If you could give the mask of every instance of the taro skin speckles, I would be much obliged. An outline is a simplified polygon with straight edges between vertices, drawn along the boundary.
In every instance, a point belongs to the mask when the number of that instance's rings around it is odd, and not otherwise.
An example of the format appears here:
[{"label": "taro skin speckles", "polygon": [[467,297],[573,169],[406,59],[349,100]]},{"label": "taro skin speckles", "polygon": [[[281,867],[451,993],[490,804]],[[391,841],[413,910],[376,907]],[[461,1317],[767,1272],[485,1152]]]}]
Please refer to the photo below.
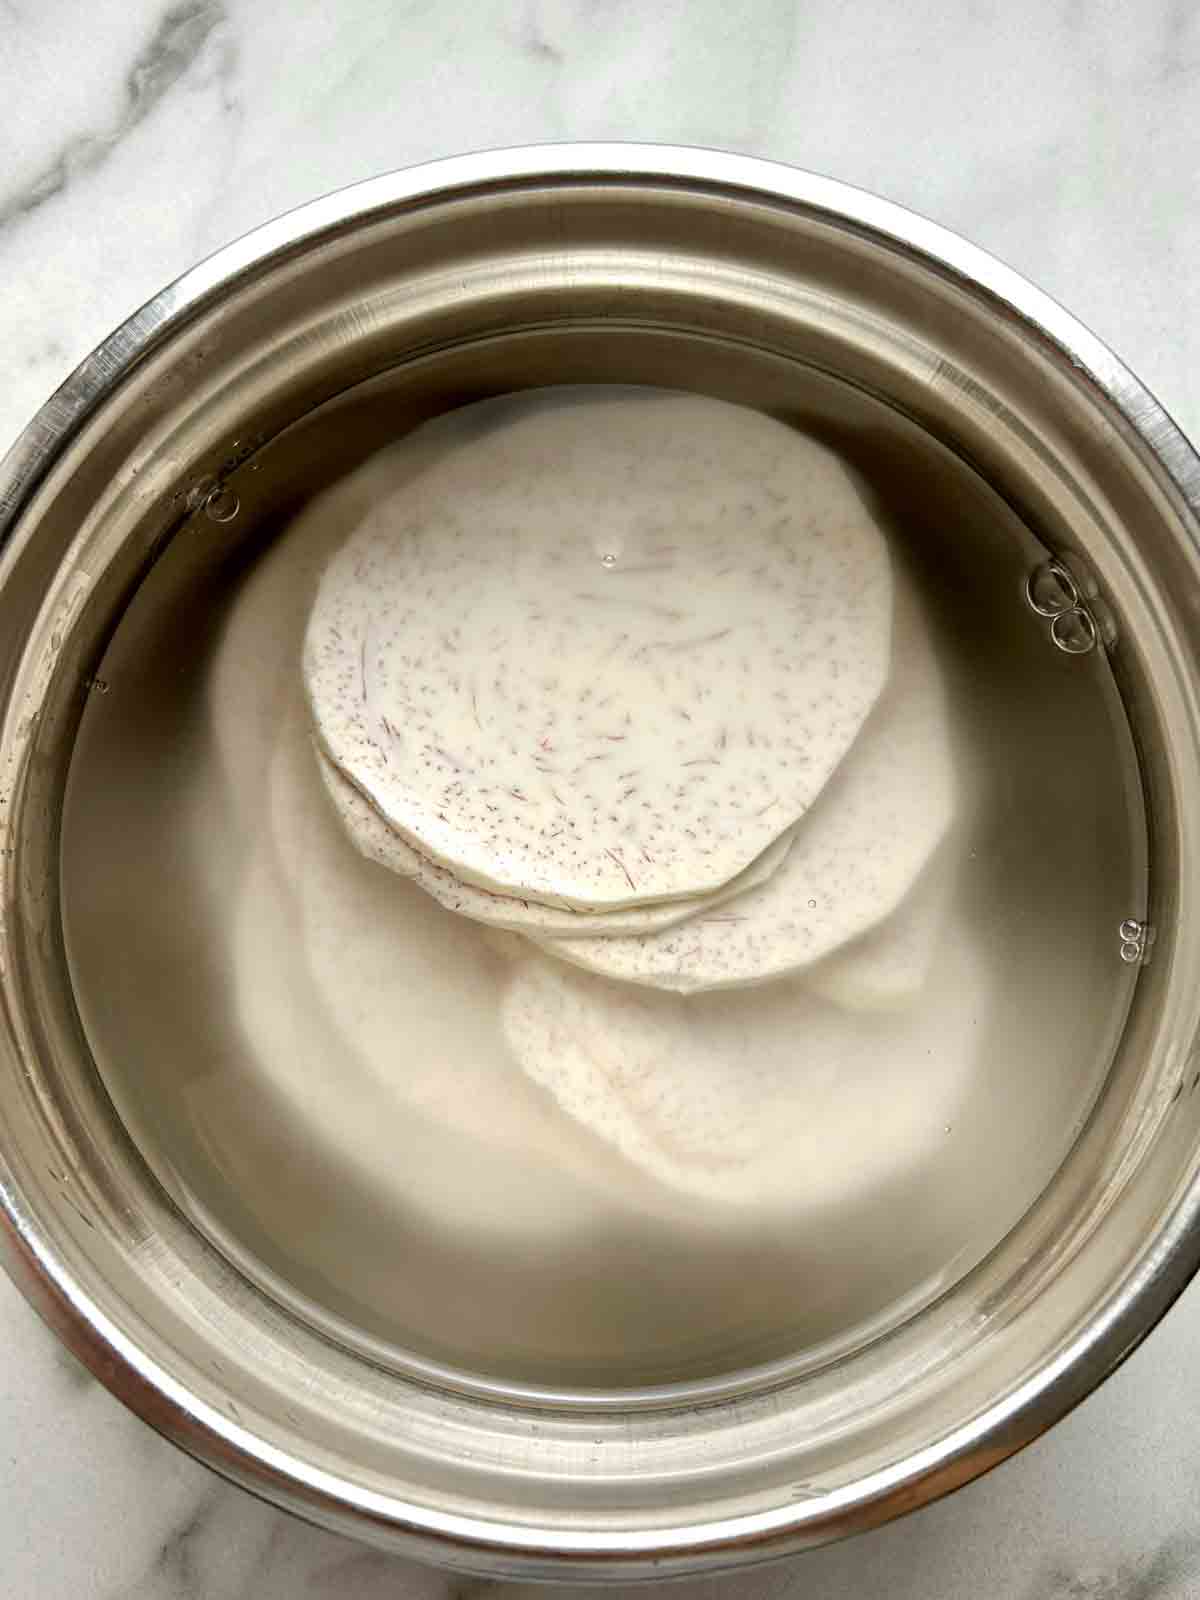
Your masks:
[{"label": "taro skin speckles", "polygon": [[767,882],[727,905],[661,932],[605,940],[559,939],[552,948],[565,959],[608,977],[682,992],[754,984],[805,968],[878,924],[900,904],[952,825],[959,807],[959,780],[942,675],[917,595],[897,576],[892,670],[888,687],[851,752],[797,828],[785,862]]},{"label": "taro skin speckles", "polygon": [[499,895],[457,878],[454,874],[425,857],[382,818],[369,801],[322,752],[317,751],[321,776],[339,819],[360,854],[401,877],[412,881],[448,910],[490,926],[547,938],[584,936],[601,937],[658,930],[729,902],[732,898],[766,881],[783,861],[791,842],[791,830],[772,842],[752,864],[719,889],[705,896],[592,912]]},{"label": "taro skin speckles", "polygon": [[[557,398],[552,409],[499,401],[466,432],[453,418],[417,431],[423,468],[363,520],[324,572],[307,630],[303,667],[317,738],[327,755],[402,836],[461,880],[514,897],[598,911],[706,894],[729,882],[809,809],[855,739],[887,679],[892,614],[891,567],[885,542],[847,470],[824,447],[753,411],[698,397],[622,391],[617,397]],[[445,429],[445,452],[428,449],[431,428]]]}]

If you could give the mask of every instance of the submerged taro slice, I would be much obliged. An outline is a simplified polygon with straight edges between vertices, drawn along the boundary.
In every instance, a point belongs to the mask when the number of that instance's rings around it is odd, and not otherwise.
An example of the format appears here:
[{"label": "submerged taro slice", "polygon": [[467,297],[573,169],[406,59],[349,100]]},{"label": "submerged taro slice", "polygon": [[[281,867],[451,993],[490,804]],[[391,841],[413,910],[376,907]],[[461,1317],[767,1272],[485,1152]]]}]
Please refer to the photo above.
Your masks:
[{"label": "submerged taro slice", "polygon": [[986,1036],[988,969],[976,937],[966,928],[932,978],[929,1003],[905,1012],[851,1015],[791,980],[756,991],[683,997],[616,984],[533,955],[514,966],[501,1009],[505,1035],[515,1061],[568,1116],[639,1169],[675,1191],[720,1204],[783,1207],[834,1203],[915,1170],[942,1138]]},{"label": "submerged taro slice", "polygon": [[909,1004],[927,986],[949,923],[951,906],[961,867],[960,853],[953,846],[957,831],[942,844],[902,903],[878,926],[825,958],[803,975],[806,990],[850,1010],[869,1011],[894,1008]]},{"label": "submerged taro slice", "polygon": [[[487,939],[526,946],[516,935],[489,935],[442,911],[413,885],[390,879],[352,849],[320,785],[298,665],[303,632],[320,570],[374,498],[395,488],[396,472],[386,453],[313,501],[240,584],[216,650],[209,706],[216,786],[227,830],[244,844],[242,883],[230,908],[234,1016],[247,1052],[247,1077],[269,1082],[278,1120],[301,1129],[356,1181],[375,1187],[382,1207],[402,1201],[441,1225],[538,1238],[568,1234],[590,1223],[599,1199],[625,1204],[632,1190],[622,1162],[589,1159],[587,1134],[567,1125],[534,1084],[522,1082],[496,1044],[496,1022],[489,1005],[462,1005],[463,982],[486,994],[502,966]],[[185,1090],[189,1107],[228,1096],[230,1085],[219,1075],[199,1078]],[[203,851],[213,809],[198,788],[196,834],[180,844]],[[422,1127],[446,1133],[458,1158],[447,1160],[445,1143],[421,1136]],[[651,1201],[656,1187],[647,1179],[636,1204]],[[514,1188],[512,1161],[520,1159],[522,1179]]]},{"label": "submerged taro slice", "polygon": [[[355,853],[327,802],[312,756],[307,710],[299,691],[281,710],[270,739],[267,780],[254,789],[257,824],[249,837],[244,876],[234,902],[231,953],[235,1016],[256,1078],[270,1085],[278,1116],[296,1129],[310,1128],[312,1140],[359,1183],[372,1187],[383,1209],[398,1203],[423,1212],[438,1225],[539,1239],[587,1227],[599,1202],[625,1201],[630,1185],[617,1160],[595,1160],[582,1133],[568,1123],[497,1047],[496,1002],[463,1005],[464,983],[479,996],[490,996],[499,975],[509,971],[476,926],[444,913],[414,886],[381,872]],[[513,1185],[514,1160],[520,1163],[521,1183]]]},{"label": "submerged taro slice", "polygon": [[754,411],[707,399],[640,390],[585,397],[554,391],[553,401],[490,402],[417,431],[424,450],[432,427],[446,440],[441,456],[365,518],[324,572],[307,630],[303,667],[317,736],[327,755],[411,844],[463,880],[511,896],[596,910],[702,895],[728,883],[810,807],[854,740],[887,679],[892,601],[890,558],[884,539],[848,472],[828,450]]},{"label": "submerged taro slice", "polygon": [[790,831],[772,842],[757,860],[721,888],[705,896],[602,911],[588,912],[500,895],[458,879],[451,871],[429,860],[396,831],[328,758],[318,751],[320,771],[335,810],[351,841],[364,857],[417,884],[446,909],[487,925],[547,938],[562,936],[602,937],[655,930],[674,925],[706,909],[712,909],[766,881],[784,860],[791,841]]},{"label": "submerged taro slice", "polygon": [[796,829],[788,855],[771,880],[728,905],[661,932],[603,940],[559,939],[547,947],[564,959],[606,976],[681,992],[753,984],[803,969],[880,923],[901,903],[957,816],[960,789],[943,680],[926,623],[910,583],[897,581],[893,663],[889,686],[848,757]]}]

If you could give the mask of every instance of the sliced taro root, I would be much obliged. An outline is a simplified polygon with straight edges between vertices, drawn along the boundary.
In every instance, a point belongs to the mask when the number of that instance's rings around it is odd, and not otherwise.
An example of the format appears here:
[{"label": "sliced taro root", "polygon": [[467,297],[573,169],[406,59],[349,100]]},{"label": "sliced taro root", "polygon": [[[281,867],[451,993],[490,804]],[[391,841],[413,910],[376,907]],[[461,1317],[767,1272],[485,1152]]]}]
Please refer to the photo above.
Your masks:
[{"label": "sliced taro root", "polygon": [[586,912],[503,896],[462,881],[445,868],[428,859],[383,819],[368,799],[318,750],[321,776],[341,822],[357,850],[368,859],[417,884],[446,909],[494,927],[545,937],[603,937],[654,930],[672,926],[705,909],[713,909],[769,879],[784,859],[791,842],[790,831],[768,845],[760,857],[720,889],[705,896],[595,912]]},{"label": "sliced taro root", "polygon": [[326,754],[407,840],[463,881],[513,897],[600,911],[707,894],[729,882],[811,806],[857,736],[887,679],[892,609],[890,552],[851,476],[829,450],[752,410],[707,399],[638,390],[570,398],[555,390],[549,401],[491,401],[420,428],[411,440],[430,464],[368,515],[325,569],[307,629],[303,666],[317,736]]},{"label": "sliced taro root", "polygon": [[256,790],[256,818],[240,892],[232,908],[231,955],[236,1019],[253,1065],[252,1076],[301,1140],[307,1128],[316,1150],[379,1192],[380,1204],[424,1212],[431,1225],[518,1238],[561,1238],[591,1224],[599,1207],[654,1204],[654,1186],[646,1179],[642,1196],[614,1152],[610,1159],[513,1068],[498,1038],[495,1005],[477,1003],[509,970],[470,922],[446,915],[414,885],[390,878],[355,853],[329,806],[313,762],[306,705],[298,691],[272,730],[267,782]]},{"label": "sliced taro root", "polygon": [[892,672],[888,687],[848,757],[796,829],[786,860],[769,881],[728,905],[657,933],[594,940],[561,938],[546,947],[565,960],[608,977],[681,992],[756,984],[805,969],[877,925],[899,906],[952,825],[958,809],[960,788],[943,681],[927,626],[910,583],[897,581]]},{"label": "sliced taro root", "polygon": [[878,926],[825,958],[803,974],[805,989],[849,1010],[862,1011],[889,1009],[909,1004],[927,986],[945,933],[961,863],[955,844],[957,828],[938,850],[899,907]]},{"label": "sliced taro root", "polygon": [[810,993],[795,979],[759,990],[683,997],[615,984],[534,955],[515,964],[501,1010],[506,1038],[516,1063],[576,1122],[638,1169],[673,1190],[713,1203],[784,1208],[833,1204],[916,1170],[955,1113],[986,1028],[983,1012],[990,1003],[986,962],[970,929],[953,942],[931,985],[936,1000],[907,1012],[852,1015]]}]

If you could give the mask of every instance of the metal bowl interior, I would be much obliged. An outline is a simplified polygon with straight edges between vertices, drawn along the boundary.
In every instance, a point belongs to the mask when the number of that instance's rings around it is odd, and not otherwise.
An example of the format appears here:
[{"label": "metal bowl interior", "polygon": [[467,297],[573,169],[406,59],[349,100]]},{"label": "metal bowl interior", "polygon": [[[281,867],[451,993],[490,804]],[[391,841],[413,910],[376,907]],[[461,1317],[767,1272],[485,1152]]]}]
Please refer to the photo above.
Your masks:
[{"label": "metal bowl interior", "polygon": [[[0,874],[0,1193],[8,1270],[73,1350],[148,1421],[230,1477],[317,1522],[470,1570],[568,1578],[634,1577],[718,1568],[816,1544],[898,1514],[978,1473],[1046,1428],[1121,1359],[1178,1295],[1197,1265],[1200,986],[1198,638],[1200,463],[1149,394],[1069,316],[987,257],[911,215],[827,181],[737,157],[626,147],[562,148],[459,159],[365,184],[262,228],[168,289],[93,355],[33,422],[0,472]],[[293,1316],[238,1272],[181,1214],[151,1175],[114,1112],[89,1056],[71,994],[58,902],[58,829],[73,740],[94,669],[128,603],[169,541],[192,540],[198,565],[262,544],[306,497],[408,426],[469,399],[547,383],[622,381],[690,388],[787,415],[797,366],[826,373],[883,399],[973,466],[1047,545],[1088,574],[1112,627],[1112,660],[1140,751],[1151,848],[1153,944],[1115,1064],[1085,1129],[1051,1184],[1003,1243],[943,1296],[882,1338],[804,1371],[760,1372],[718,1393],[506,1400],[385,1370]],[[202,515],[218,489],[228,520]]]}]

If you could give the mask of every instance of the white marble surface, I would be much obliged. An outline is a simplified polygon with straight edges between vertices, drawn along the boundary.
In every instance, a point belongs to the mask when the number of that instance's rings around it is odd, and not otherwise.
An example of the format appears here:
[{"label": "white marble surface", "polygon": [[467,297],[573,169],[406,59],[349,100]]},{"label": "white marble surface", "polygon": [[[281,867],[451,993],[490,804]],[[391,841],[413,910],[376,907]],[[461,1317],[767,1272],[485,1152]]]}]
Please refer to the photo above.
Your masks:
[{"label": "white marble surface", "polygon": [[[872,188],[951,225],[1015,265],[1067,303],[1127,358],[1193,435],[1200,435],[1200,7],[1192,0],[857,0],[439,0],[62,0],[0,0],[0,449],[94,342],[172,276],[230,237],[314,194],[400,164],[482,146],[561,138],[631,138],[712,144],[774,156]],[[953,1499],[854,1543],[735,1579],[685,1587],[731,1600],[787,1594],[811,1600],[951,1600],[978,1595],[1036,1600],[1155,1600],[1200,1594],[1200,1406],[1192,1377],[1200,1357],[1200,1286],[1112,1381],[1048,1438]],[[221,1483],[153,1436],[63,1355],[5,1280],[0,1286],[0,1595],[5,1600],[268,1600],[447,1596],[475,1588],[304,1528]]]}]

